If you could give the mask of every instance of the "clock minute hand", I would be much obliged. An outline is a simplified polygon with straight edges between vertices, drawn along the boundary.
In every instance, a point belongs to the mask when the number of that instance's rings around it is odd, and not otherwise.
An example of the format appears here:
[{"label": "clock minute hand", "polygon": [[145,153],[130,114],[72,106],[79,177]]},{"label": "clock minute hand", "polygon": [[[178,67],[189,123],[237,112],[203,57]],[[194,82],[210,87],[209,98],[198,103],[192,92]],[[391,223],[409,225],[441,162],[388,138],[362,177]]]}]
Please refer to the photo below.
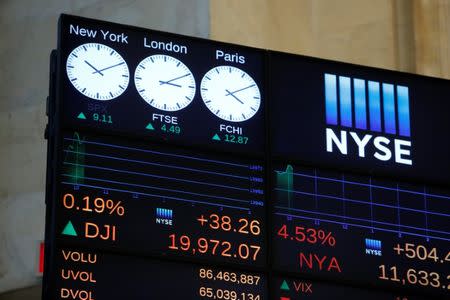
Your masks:
[{"label": "clock minute hand", "polygon": [[160,85],[167,84],[172,86],[181,87],[181,85],[175,84],[167,81],[163,81],[159,80],[160,84]]},{"label": "clock minute hand", "polygon": [[256,85],[254,84],[251,85],[237,90],[236,91],[230,92],[227,90],[226,89],[227,93],[226,96],[235,94],[236,93],[252,87]]},{"label": "clock minute hand", "polygon": [[177,77],[167,81],[164,81],[160,80],[160,85],[165,84],[173,85],[174,86],[181,87],[180,85],[171,83],[171,82],[185,77],[190,75],[190,73],[187,73],[187,74]]},{"label": "clock minute hand", "polygon": [[101,71],[97,70],[93,65],[88,62],[89,61],[84,60],[85,63],[95,70],[94,74],[95,73],[97,73],[97,71],[100,75],[104,76],[103,72],[102,74]]},{"label": "clock minute hand", "polygon": [[125,63],[126,62],[123,62],[116,64],[102,69],[98,70],[97,70],[91,74],[99,73],[106,70],[111,69],[111,68],[116,67]]},{"label": "clock minute hand", "polygon": [[228,90],[226,89],[225,91],[227,92],[226,96],[230,95],[235,99],[242,104],[243,104],[245,103],[241,101],[241,100]]}]

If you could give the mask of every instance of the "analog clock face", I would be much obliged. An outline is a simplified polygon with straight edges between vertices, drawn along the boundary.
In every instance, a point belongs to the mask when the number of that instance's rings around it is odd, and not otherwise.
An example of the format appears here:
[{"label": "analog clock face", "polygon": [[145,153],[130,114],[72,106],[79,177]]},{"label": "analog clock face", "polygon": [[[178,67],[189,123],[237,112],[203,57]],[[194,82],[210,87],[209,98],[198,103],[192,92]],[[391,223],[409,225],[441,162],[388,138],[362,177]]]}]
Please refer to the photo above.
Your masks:
[{"label": "analog clock face", "polygon": [[69,80],[76,89],[84,95],[92,99],[99,100],[111,100],[121,95],[127,88],[129,81],[129,70],[127,65],[122,56],[113,49],[105,45],[96,43],[87,43],[75,48],[69,55],[67,60],[66,69]]},{"label": "analog clock face", "polygon": [[146,58],[140,62],[136,69],[134,78],[136,87],[142,98],[150,105],[158,109],[166,111],[178,111],[188,106],[192,101],[195,95],[196,86],[194,77],[188,67],[175,58],[165,55],[153,55]]},{"label": "analog clock face", "polygon": [[232,122],[241,122],[249,119],[253,117],[259,109],[261,101],[260,91],[254,80],[244,71],[235,67],[229,66],[219,66],[212,69],[206,73],[202,80],[200,89],[202,98],[205,104],[213,114],[224,120]]}]

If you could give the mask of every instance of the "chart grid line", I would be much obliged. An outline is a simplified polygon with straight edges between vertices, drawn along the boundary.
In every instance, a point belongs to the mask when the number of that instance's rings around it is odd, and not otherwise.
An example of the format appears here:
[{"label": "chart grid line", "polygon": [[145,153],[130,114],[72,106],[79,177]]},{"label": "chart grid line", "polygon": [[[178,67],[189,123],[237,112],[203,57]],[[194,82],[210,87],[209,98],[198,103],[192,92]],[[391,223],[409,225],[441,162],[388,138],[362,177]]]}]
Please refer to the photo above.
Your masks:
[{"label": "chart grid line", "polygon": [[[371,233],[378,231],[396,232],[400,238],[404,234],[419,236],[427,240],[431,238],[436,239],[450,240],[450,229],[448,225],[450,221],[450,196],[429,191],[426,186],[413,185],[384,179],[381,181],[370,176],[352,175],[335,171],[327,171],[309,167],[294,167],[288,164],[285,171],[278,167],[273,171],[277,179],[277,184],[273,189],[275,200],[275,213],[284,213],[290,218],[307,216],[317,225],[321,222],[327,220],[335,224],[340,224],[345,231],[350,226],[356,226],[369,229]],[[282,182],[293,182],[288,189]],[[291,199],[287,204],[286,199]],[[280,181],[280,177],[286,179]]]},{"label": "chart grid line", "polygon": [[[86,140],[82,140],[82,143],[86,144],[90,144],[114,148],[129,150],[140,152],[149,153],[168,156],[181,158],[195,160],[220,164],[238,167],[245,168],[249,168],[249,165],[233,163],[217,160],[207,159],[196,157],[185,155],[167,153],[156,151],[137,148],[112,144],[107,143],[97,142]],[[65,137],[64,140],[72,141],[76,142],[80,142],[80,140]]]},{"label": "chart grid line", "polygon": [[62,184],[75,186],[79,186],[91,188],[96,189],[112,191],[121,192],[152,197],[166,199],[170,199],[172,200],[185,202],[203,204],[211,206],[224,207],[226,207],[236,209],[249,211],[251,209],[244,207],[234,206],[222,204],[213,203],[209,202],[194,200],[190,200],[181,198],[162,195],[152,194],[134,191],[129,190],[112,188],[108,187],[104,187],[92,185],[82,184],[76,184],[68,182],[63,181]]},{"label": "chart grid line", "polygon": [[[309,220],[319,220],[322,222],[326,223],[330,223],[342,225],[346,224],[351,226],[363,228],[367,229],[371,229],[372,227],[370,226],[366,226],[359,224],[346,223],[337,221],[330,220],[328,219],[314,218],[302,216],[277,212],[274,214],[278,215],[293,218],[297,218]],[[394,233],[398,233],[398,231],[396,230],[392,230],[383,228],[373,227],[374,228],[372,229]],[[425,236],[421,234],[417,234],[409,232],[401,232],[408,235],[420,237],[424,237]],[[437,239],[439,240],[450,241],[450,239],[444,238],[437,236],[428,236],[431,238]]]}]

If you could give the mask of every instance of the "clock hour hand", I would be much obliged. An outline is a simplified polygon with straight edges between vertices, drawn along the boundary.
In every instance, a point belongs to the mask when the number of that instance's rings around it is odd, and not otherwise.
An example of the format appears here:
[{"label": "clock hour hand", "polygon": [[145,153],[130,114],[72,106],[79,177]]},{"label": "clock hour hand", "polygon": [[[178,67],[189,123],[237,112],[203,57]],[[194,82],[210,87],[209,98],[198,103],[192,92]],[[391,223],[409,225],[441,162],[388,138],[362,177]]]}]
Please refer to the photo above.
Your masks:
[{"label": "clock hour hand", "polygon": [[171,82],[185,77],[190,75],[190,73],[187,73],[187,74],[177,77],[167,81],[164,81],[160,80],[160,85],[167,84],[174,86],[180,87],[182,86],[177,84],[171,83]]},{"label": "clock hour hand", "polygon": [[227,93],[226,96],[235,94],[235,93],[245,90],[254,86],[255,86],[255,84],[251,84],[253,85],[250,85],[246,87],[242,88],[232,92],[230,92],[227,90],[226,89]]},{"label": "clock hour hand", "polygon": [[97,71],[100,75],[104,76],[103,72],[102,74],[101,71],[97,70],[93,65],[88,62],[88,61],[85,60],[83,61],[93,69],[96,71],[93,73],[97,73]]},{"label": "clock hour hand", "polygon": [[226,96],[230,95],[235,99],[242,104],[243,104],[245,103],[241,101],[241,100],[228,90],[226,89],[225,91],[227,92]]},{"label": "clock hour hand", "polygon": [[181,87],[181,85],[176,84],[166,81],[161,81],[160,79],[159,83],[160,81],[160,85],[167,84],[172,86]]},{"label": "clock hour hand", "polygon": [[123,62],[116,64],[102,69],[98,70],[97,70],[91,74],[100,73],[103,71],[119,66],[125,63],[126,62]]}]

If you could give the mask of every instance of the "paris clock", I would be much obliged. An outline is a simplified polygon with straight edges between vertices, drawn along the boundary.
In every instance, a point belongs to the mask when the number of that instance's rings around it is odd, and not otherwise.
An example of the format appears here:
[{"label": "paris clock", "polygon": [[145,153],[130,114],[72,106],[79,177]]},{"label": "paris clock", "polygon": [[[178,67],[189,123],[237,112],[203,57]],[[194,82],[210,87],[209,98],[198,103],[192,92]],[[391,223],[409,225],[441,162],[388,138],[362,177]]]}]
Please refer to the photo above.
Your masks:
[{"label": "paris clock", "polygon": [[258,112],[261,102],[261,96],[258,86],[251,76],[241,69],[231,66],[219,66],[212,69],[205,74],[201,82],[200,89],[202,98],[204,103],[213,114],[226,121],[233,122],[242,122],[250,119]]}]

